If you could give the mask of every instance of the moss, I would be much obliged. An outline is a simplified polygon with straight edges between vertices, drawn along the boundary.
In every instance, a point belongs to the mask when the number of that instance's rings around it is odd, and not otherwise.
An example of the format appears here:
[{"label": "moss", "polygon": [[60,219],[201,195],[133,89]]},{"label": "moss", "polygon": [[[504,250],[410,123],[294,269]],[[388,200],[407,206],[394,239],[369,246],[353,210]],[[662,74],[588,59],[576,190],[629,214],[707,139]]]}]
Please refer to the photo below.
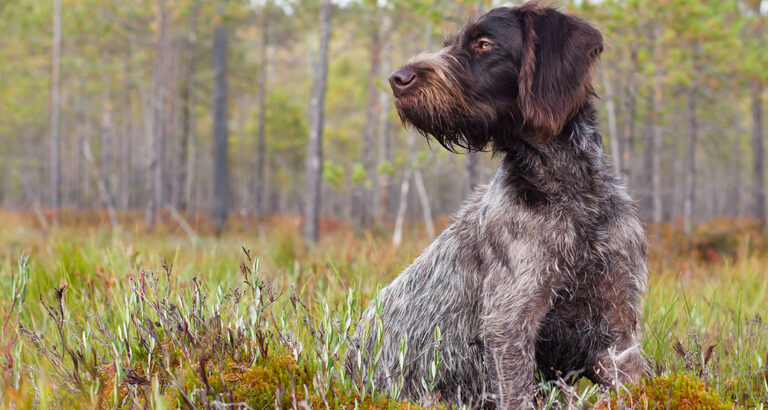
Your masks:
[{"label": "moss", "polygon": [[408,409],[421,408],[408,402],[394,402],[382,397],[367,396],[364,401],[360,401],[360,396],[350,391],[334,386],[324,399],[319,392],[315,391],[312,381],[315,375],[315,369],[310,365],[301,365],[289,356],[278,356],[263,360],[258,360],[255,365],[248,367],[230,362],[217,372],[210,372],[209,383],[216,392],[230,392],[231,396],[230,402],[243,402],[254,408],[293,408],[296,404],[304,402],[312,408],[325,408],[326,404],[331,408]]},{"label": "moss", "polygon": [[618,394],[614,392],[610,398],[597,403],[596,409],[640,408],[645,409],[669,408],[680,409],[731,409],[732,405],[722,399],[716,392],[709,390],[704,383],[682,374],[677,374],[670,377],[661,377],[645,380],[622,391]]}]

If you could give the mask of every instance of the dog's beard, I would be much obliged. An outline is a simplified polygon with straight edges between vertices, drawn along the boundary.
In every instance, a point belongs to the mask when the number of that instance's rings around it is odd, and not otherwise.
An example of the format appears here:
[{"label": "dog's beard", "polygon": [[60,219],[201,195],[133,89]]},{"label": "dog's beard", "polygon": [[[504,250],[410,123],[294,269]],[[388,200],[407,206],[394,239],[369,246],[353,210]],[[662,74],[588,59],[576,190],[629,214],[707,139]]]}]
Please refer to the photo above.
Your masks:
[{"label": "dog's beard", "polygon": [[450,151],[455,152],[460,148],[472,151],[485,149],[490,140],[489,130],[496,116],[491,103],[485,101],[474,93],[474,85],[463,82],[472,77],[465,70],[464,65],[454,56],[444,49],[436,53],[421,54],[410,59],[408,64],[418,70],[419,84],[396,98],[395,103],[400,118],[404,125],[411,126],[424,135],[433,139]]},{"label": "dog's beard", "polygon": [[484,150],[490,141],[490,130],[495,114],[488,105],[468,99],[466,94],[455,88],[438,81],[427,79],[417,89],[405,96],[401,96],[394,101],[400,118],[404,125],[411,126],[424,135],[433,139],[450,151],[455,152],[460,148],[473,151]]}]

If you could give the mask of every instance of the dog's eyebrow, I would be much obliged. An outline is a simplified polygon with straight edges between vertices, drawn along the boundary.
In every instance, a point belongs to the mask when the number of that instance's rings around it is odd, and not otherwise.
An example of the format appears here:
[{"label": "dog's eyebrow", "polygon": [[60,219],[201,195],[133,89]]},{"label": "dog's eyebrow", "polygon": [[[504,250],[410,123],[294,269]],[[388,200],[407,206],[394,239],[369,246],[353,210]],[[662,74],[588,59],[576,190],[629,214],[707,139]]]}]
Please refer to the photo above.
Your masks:
[{"label": "dog's eyebrow", "polygon": [[473,41],[479,38],[484,37],[493,37],[489,31],[478,25],[473,25],[469,27],[464,31],[464,36],[466,40]]}]

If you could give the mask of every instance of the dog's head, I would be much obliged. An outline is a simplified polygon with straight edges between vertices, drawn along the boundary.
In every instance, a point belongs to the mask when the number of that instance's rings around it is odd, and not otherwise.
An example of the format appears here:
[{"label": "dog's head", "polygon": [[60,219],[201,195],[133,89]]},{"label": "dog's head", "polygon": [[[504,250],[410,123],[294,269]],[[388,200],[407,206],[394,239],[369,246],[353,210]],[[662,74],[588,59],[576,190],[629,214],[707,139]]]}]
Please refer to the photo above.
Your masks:
[{"label": "dog's head", "polygon": [[524,137],[546,140],[558,134],[593,92],[591,81],[593,68],[603,49],[602,37],[599,31],[585,21],[534,1],[519,7],[493,9],[470,22],[457,34],[447,39],[443,49],[435,53],[418,55],[389,77],[400,118],[425,134],[430,135],[446,148],[453,150],[457,147],[473,150],[483,150],[491,143],[493,149],[503,151],[511,139]]}]

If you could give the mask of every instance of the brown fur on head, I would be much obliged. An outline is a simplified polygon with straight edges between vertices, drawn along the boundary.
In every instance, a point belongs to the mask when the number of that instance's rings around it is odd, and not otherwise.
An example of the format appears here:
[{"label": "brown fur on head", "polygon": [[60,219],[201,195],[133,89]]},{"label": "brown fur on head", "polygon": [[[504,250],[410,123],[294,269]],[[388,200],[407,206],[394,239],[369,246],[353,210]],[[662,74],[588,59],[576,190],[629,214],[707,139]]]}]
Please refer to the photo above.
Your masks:
[{"label": "brown fur on head", "polygon": [[591,80],[594,66],[603,50],[602,34],[583,19],[563,14],[552,8],[543,6],[541,2],[529,2],[517,9],[521,17],[524,47],[519,82],[518,103],[527,128],[541,137],[549,138],[559,133],[565,124],[593,93]]},{"label": "brown fur on head", "polygon": [[460,147],[469,150],[484,150],[490,143],[495,151],[504,151],[512,138],[532,138],[546,140],[560,133],[565,125],[593,93],[591,82],[593,69],[603,48],[602,37],[599,31],[580,18],[563,13],[539,1],[534,1],[515,8],[496,8],[472,20],[456,35],[449,38],[444,49],[436,53],[419,55],[390,77],[397,109],[402,120],[451,150]]}]

